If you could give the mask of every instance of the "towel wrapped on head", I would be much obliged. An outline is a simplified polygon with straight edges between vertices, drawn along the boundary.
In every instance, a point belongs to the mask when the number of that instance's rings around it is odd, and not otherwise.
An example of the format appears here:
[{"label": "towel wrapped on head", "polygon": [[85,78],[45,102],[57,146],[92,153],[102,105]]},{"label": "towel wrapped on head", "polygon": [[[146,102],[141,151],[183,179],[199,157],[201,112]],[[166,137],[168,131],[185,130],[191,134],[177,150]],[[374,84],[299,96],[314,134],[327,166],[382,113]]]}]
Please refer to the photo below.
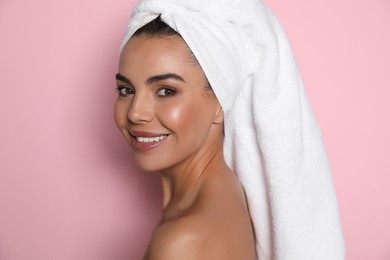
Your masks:
[{"label": "towel wrapped on head", "polygon": [[266,5],[261,0],[141,0],[134,10],[123,41],[122,48],[137,30],[160,15],[162,20],[180,34],[197,59],[213,89],[225,113],[225,128],[224,151],[225,160],[235,173],[244,189],[255,233],[258,259],[314,260],[336,260],[345,258],[344,246],[337,203],[331,173],[320,130],[312,112],[302,81],[286,36],[278,21]]}]

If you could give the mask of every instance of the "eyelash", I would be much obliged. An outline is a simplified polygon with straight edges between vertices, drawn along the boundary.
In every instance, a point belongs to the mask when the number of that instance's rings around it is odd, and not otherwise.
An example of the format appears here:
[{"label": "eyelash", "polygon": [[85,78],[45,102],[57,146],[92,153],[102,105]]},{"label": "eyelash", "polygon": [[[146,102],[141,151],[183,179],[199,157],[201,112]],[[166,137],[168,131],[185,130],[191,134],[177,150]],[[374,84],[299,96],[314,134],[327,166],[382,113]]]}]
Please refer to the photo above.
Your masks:
[{"label": "eyelash", "polygon": [[[165,98],[169,97],[177,95],[176,94],[176,90],[172,88],[168,87],[164,87],[159,89],[158,88],[157,95],[160,97]],[[169,94],[162,95],[158,95],[159,92],[163,90],[167,91],[171,91],[170,92]]]},{"label": "eyelash", "polygon": [[[156,94],[157,94],[158,97],[165,98],[170,97],[176,95],[177,91],[173,88],[167,87],[162,87],[164,88],[159,88]],[[130,95],[134,95],[135,93],[136,92],[132,89],[128,87],[120,86],[119,86],[115,89],[119,96],[126,97]],[[159,95],[158,93],[163,90],[168,91],[170,91],[164,95]],[[125,94],[121,92],[124,91],[128,91],[132,93],[127,93]]]},{"label": "eyelash", "polygon": [[[129,95],[133,95],[135,91],[132,89],[127,87],[119,86],[117,87],[116,88],[116,92],[117,92],[119,96],[125,97]],[[129,91],[133,92],[131,93],[123,94],[122,91],[124,90]]]}]

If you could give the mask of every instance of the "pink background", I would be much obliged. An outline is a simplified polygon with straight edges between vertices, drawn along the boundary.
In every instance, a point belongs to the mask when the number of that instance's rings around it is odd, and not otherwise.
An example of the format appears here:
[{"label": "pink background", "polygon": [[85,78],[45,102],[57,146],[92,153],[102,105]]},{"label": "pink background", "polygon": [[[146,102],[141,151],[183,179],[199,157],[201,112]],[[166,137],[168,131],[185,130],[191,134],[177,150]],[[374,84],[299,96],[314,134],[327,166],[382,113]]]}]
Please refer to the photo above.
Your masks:
[{"label": "pink background", "polygon": [[[0,5],[0,123],[0,260],[112,260],[139,259],[143,253],[149,234],[159,215],[161,199],[158,174],[138,172],[130,160],[130,150],[113,123],[114,77],[117,68],[118,48],[132,8],[135,1],[76,0],[63,1],[41,0],[30,1],[14,0],[1,0]],[[390,3],[386,0],[332,0],[290,1],[268,0],[287,31],[318,121],[321,127],[334,174],[347,248],[347,260],[390,260],[390,136]]]}]

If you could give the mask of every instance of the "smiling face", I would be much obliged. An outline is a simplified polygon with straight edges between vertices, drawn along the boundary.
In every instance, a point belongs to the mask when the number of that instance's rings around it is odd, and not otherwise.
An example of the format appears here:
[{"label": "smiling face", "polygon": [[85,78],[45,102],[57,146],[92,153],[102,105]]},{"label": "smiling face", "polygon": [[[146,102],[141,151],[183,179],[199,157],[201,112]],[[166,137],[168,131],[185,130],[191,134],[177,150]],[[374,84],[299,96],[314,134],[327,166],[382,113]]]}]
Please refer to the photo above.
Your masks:
[{"label": "smiling face", "polygon": [[132,146],[136,160],[141,169],[150,171],[167,169],[183,164],[195,158],[208,149],[223,135],[223,112],[217,99],[205,90],[205,76],[200,66],[193,61],[189,55],[190,51],[184,41],[179,36],[159,37],[153,37],[141,35],[131,38],[123,50],[120,61],[119,70],[117,75],[118,97],[115,106],[115,121],[125,138]]}]

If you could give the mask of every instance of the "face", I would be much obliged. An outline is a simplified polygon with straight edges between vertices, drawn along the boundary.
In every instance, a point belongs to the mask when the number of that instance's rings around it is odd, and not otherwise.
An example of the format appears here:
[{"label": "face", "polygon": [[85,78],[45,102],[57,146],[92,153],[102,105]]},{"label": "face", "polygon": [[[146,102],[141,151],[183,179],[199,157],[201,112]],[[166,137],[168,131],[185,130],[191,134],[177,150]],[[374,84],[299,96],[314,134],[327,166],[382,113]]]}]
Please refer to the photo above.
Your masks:
[{"label": "face", "polygon": [[215,133],[222,134],[223,113],[218,100],[205,92],[205,76],[199,65],[194,63],[189,54],[189,48],[179,36],[159,37],[137,36],[131,38],[123,50],[120,61],[119,70],[117,76],[118,96],[115,107],[115,121],[125,138],[131,146],[138,164],[142,169],[151,171],[168,169],[186,162],[206,148],[212,138],[218,138]]}]

